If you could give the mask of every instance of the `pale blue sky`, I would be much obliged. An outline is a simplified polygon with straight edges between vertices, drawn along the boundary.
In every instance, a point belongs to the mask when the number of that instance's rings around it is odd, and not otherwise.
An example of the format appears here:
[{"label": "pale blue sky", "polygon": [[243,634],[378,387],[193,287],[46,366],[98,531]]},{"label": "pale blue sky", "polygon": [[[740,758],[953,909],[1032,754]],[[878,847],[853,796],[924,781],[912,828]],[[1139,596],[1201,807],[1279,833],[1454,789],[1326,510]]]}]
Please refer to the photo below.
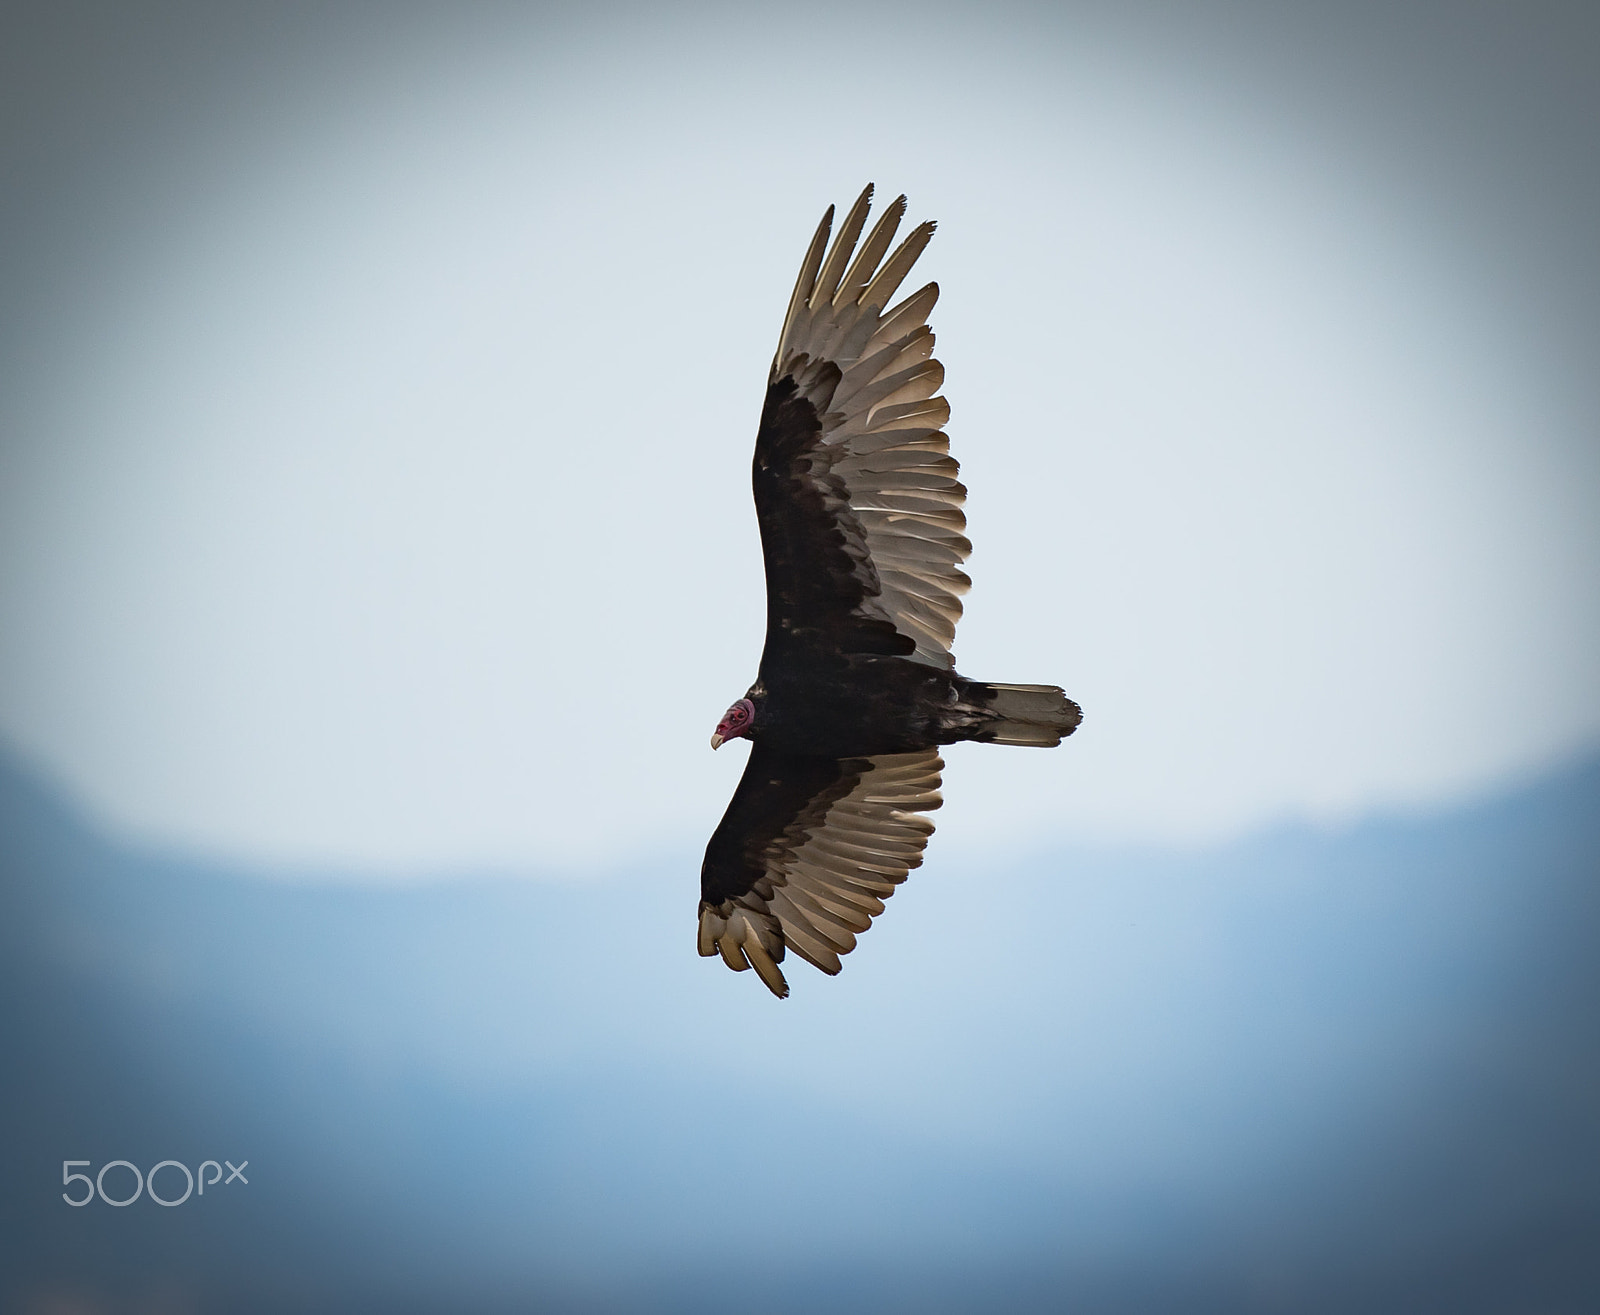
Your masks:
[{"label": "pale blue sky", "polygon": [[[954,855],[1061,839],[1204,839],[1298,813],[1324,818],[1451,797],[1570,755],[1600,734],[1600,547],[1594,383],[1573,369],[1575,329],[1508,252],[1541,238],[1511,195],[1502,212],[1464,210],[1462,178],[1521,158],[1478,128],[1516,88],[1448,91],[1461,59],[1447,40],[1417,69],[1370,60],[1371,98],[1307,26],[1184,19],[1156,4],[1111,11],[824,9],[801,35],[790,10],[405,12],[390,26],[359,15],[184,67],[164,109],[118,135],[81,110],[103,154],[29,211],[43,274],[8,326],[0,503],[0,734],[129,831],[216,854],[374,872],[597,867],[710,831],[743,760],[705,748],[715,718],[754,675],[764,602],[747,467],[762,385],[794,272],[819,213],[871,180],[941,228],[917,272],[945,289],[935,317],[976,550],[957,662],[977,678],[1059,682],[1086,707],[1085,728],[1056,753],[954,750],[939,843]],[[1295,58],[1327,85],[1296,84]]]}]

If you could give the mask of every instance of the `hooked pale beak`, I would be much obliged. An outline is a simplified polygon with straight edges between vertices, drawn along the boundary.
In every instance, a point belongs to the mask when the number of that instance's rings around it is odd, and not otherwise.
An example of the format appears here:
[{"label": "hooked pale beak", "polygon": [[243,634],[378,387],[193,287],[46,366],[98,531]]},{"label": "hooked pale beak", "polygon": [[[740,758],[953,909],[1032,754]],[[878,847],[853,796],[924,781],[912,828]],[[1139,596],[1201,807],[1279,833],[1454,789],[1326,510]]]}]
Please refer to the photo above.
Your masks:
[{"label": "hooked pale beak", "polygon": [[722,734],[714,733],[711,738],[710,743],[713,750],[720,748],[721,744],[725,742]]}]

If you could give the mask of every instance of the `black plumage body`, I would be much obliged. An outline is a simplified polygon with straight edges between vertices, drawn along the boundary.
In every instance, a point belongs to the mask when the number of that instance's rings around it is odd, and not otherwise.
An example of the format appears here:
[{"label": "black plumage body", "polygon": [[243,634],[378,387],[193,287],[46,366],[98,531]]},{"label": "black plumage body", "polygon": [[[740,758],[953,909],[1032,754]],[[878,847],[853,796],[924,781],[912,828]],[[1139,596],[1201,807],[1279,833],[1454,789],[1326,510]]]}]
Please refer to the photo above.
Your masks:
[{"label": "black plumage body", "polygon": [[782,752],[801,754],[862,755],[900,753],[970,737],[954,730],[958,718],[972,725],[974,718],[957,713],[970,682],[950,672],[937,671],[902,658],[877,655],[848,654],[819,660],[797,669],[786,669],[758,682],[747,695],[756,706],[755,725],[748,738]]}]

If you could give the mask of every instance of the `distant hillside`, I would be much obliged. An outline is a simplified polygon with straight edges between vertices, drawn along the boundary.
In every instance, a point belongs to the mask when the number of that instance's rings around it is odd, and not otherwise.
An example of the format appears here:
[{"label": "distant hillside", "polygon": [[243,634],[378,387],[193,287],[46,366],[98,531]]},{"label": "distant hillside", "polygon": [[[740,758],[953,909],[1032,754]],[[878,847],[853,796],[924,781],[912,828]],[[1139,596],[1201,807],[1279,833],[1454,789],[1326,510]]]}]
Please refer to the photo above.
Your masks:
[{"label": "distant hillside", "polygon": [[[454,883],[393,889],[283,883],[116,847],[13,764],[0,761],[0,1153],[0,1300],[15,1311],[502,1310],[1265,1312],[1592,1312],[1600,1297],[1600,761],[1446,814],[1373,820],[1337,833],[1290,827],[1205,853],[1062,850],[980,872],[941,863],[937,847],[835,980],[796,966],[786,1003],[692,952],[697,855],[682,852],[600,881]],[[248,1161],[247,1178],[173,1207],[64,1204],[61,1161]]]}]

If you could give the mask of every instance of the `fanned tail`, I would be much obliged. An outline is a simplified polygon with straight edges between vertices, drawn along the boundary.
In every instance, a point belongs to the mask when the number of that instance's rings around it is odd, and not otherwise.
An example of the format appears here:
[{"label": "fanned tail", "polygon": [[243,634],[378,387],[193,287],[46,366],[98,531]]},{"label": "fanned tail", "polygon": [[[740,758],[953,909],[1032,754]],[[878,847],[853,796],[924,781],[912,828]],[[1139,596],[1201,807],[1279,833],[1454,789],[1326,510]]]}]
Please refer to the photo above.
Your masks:
[{"label": "fanned tail", "polygon": [[980,741],[1032,747],[1053,747],[1077,728],[1083,717],[1079,706],[1065,696],[1063,689],[1052,685],[985,683],[982,687],[993,721],[981,729],[975,737]]}]

